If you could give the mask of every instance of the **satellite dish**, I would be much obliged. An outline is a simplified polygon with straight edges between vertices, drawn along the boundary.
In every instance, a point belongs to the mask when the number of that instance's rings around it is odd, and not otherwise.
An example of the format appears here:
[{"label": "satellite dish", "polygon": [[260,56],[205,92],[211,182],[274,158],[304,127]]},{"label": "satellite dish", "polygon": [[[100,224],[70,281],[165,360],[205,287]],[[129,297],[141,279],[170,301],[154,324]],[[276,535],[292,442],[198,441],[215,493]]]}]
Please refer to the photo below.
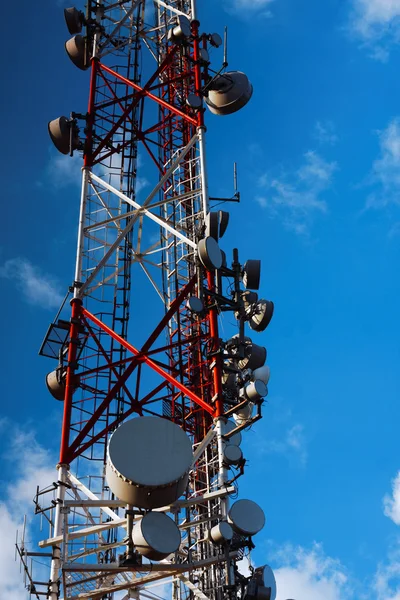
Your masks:
[{"label": "satellite dish", "polygon": [[[48,132],[53,143],[59,152],[66,155],[71,151],[81,148],[81,143],[79,139],[79,130],[75,121],[64,116],[62,116],[48,123]],[[70,144],[72,141],[72,146],[70,149]]]},{"label": "satellite dish", "polygon": [[155,508],[170,504],[179,498],[186,488],[193,457],[190,439],[180,427],[171,421],[157,417],[138,417],[125,422],[117,428],[110,438],[106,471],[106,477],[109,487],[116,497],[131,505],[141,508]]},{"label": "satellite dish", "polygon": [[151,560],[161,560],[178,550],[181,542],[181,534],[175,522],[168,516],[161,512],[154,512],[150,511],[134,527],[132,533],[132,540],[137,551],[145,557]]},{"label": "satellite dish", "polygon": [[222,254],[217,242],[213,237],[208,236],[198,242],[198,254],[200,261],[204,267],[208,270],[212,270],[219,269],[222,265]]},{"label": "satellite dish", "polygon": [[211,86],[206,102],[210,111],[214,114],[221,116],[231,114],[241,109],[251,98],[253,90],[252,86],[247,77],[244,73],[237,71],[225,73],[216,77]]},{"label": "satellite dish", "polygon": [[258,290],[260,284],[261,264],[261,260],[255,260],[251,259],[246,261],[243,270],[243,282],[244,286],[248,289],[254,290]]},{"label": "satellite dish", "polygon": [[258,504],[250,500],[245,499],[243,500],[239,500],[234,503],[229,510],[228,521],[232,526],[235,532],[241,535],[250,536],[254,535],[260,531],[265,526],[265,516],[263,511]]},{"label": "satellite dish", "polygon": [[87,61],[86,50],[86,38],[80,35],[76,35],[65,43],[65,49],[70,59],[74,64],[78,68],[82,70],[87,70],[91,63]]},{"label": "satellite dish", "polygon": [[70,34],[73,35],[80,33],[82,30],[83,25],[85,21],[84,14],[83,12],[74,7],[64,8],[64,15],[67,27]]}]

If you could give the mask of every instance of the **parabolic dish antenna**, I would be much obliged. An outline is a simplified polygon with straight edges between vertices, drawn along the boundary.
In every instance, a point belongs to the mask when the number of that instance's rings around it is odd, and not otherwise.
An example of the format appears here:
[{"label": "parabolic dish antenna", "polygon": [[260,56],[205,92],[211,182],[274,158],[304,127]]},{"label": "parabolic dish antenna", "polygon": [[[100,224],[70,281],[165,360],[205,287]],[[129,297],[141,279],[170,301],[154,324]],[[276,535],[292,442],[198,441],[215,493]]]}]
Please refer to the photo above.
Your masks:
[{"label": "parabolic dish antenna", "polygon": [[265,526],[265,516],[263,511],[259,505],[251,500],[243,499],[235,502],[230,509],[228,517],[228,521],[232,526],[235,532],[242,535],[254,535],[260,531]]},{"label": "parabolic dish antenna", "polygon": [[168,420],[157,417],[138,417],[123,423],[111,436],[108,449],[108,458],[106,476],[109,487],[116,496],[128,504],[143,508],[156,508],[172,503],[180,497],[187,485],[188,475],[192,462],[192,448],[190,440],[184,431],[177,425]]}]

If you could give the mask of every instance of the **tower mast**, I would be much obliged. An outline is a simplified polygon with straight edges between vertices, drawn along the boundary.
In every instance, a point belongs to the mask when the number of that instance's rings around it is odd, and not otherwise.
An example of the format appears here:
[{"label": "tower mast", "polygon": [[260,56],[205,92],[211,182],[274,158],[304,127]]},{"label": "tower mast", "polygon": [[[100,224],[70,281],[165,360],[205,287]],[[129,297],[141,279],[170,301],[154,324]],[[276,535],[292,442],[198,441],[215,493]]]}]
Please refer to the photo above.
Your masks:
[{"label": "tower mast", "polygon": [[[64,599],[154,597],[153,586],[163,584],[163,596],[172,595],[175,600],[212,599],[274,600],[276,594],[273,573],[266,565],[245,577],[238,572],[237,563],[254,546],[252,538],[264,526],[264,511],[251,500],[230,500],[246,467],[240,445],[243,431],[260,419],[269,376],[265,350],[244,334],[247,326],[257,332],[264,331],[272,318],[273,302],[258,299],[260,260],[249,260],[242,266],[236,248],[229,262],[219,245],[229,221],[229,212],[213,210],[207,186],[205,108],[218,115],[228,115],[242,108],[251,98],[252,87],[244,73],[226,70],[226,59],[220,70],[211,69],[210,51],[222,45],[221,36],[202,32],[194,0],[155,1],[133,0],[89,0],[85,14],[74,7],[64,10],[71,37],[65,48],[75,66],[87,72],[90,80],[88,110],[49,122],[49,133],[59,152],[83,154],[82,181],[75,274],[70,297],[71,312],[66,304],[51,325],[40,350],[42,355],[57,359],[57,368],[47,376],[48,391],[63,404],[58,481],[36,495],[36,511],[48,519],[50,535],[38,545],[49,560],[50,576],[45,588],[30,575],[30,593],[46,595],[49,600]],[[228,311],[234,313],[239,327],[229,340],[221,340],[218,320]],[[142,202],[137,196],[144,154],[147,158],[146,179],[153,167],[153,187]],[[25,564],[31,553],[22,544],[17,547]]]}]

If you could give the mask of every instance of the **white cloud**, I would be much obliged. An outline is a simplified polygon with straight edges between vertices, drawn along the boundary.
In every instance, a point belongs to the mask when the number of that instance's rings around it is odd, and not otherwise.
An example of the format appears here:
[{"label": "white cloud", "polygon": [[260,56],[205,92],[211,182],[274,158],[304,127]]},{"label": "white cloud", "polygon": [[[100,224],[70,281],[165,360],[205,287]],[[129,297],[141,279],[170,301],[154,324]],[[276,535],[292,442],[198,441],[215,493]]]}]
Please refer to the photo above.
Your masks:
[{"label": "white cloud", "polygon": [[[56,472],[49,453],[38,444],[31,432],[22,431],[4,419],[0,424],[3,439],[8,446],[8,450],[3,463],[9,461],[12,465],[13,471],[17,478],[6,487],[2,482],[0,502],[0,529],[1,533],[0,556],[0,598],[10,600],[26,600],[28,596],[23,584],[23,576],[20,570],[19,562],[15,562],[15,543],[17,528],[21,535],[24,514],[28,512],[28,520],[33,514],[33,504],[32,500],[35,494],[37,484],[41,487],[49,485],[56,477]],[[29,544],[29,519],[25,538]],[[30,545],[27,550],[33,550]]]},{"label": "white cloud", "polygon": [[272,453],[285,455],[290,459],[294,457],[303,467],[307,463],[308,455],[306,438],[303,425],[299,424],[295,424],[287,430],[283,437],[275,440],[274,439],[266,440],[262,448],[265,453]]},{"label": "white cloud", "polygon": [[384,511],[385,516],[389,517],[395,524],[400,525],[400,470],[392,481],[392,495],[385,494],[383,501]]},{"label": "white cloud", "polygon": [[397,44],[400,40],[400,0],[353,0],[353,6],[350,23],[351,29],[358,39],[359,39],[368,47],[372,49],[371,56],[380,61],[386,61],[389,55],[389,48],[393,43]]},{"label": "white cloud", "polygon": [[366,204],[366,208],[381,208],[391,204],[400,204],[400,117],[395,117],[384,130],[378,132],[379,137],[380,153],[378,158],[374,161],[368,182],[377,189],[368,196]]},{"label": "white cloud", "polygon": [[[57,189],[66,187],[70,185],[81,186],[82,174],[81,169],[83,165],[82,157],[80,153],[75,152],[72,157],[59,154],[52,155],[46,169],[46,175],[48,180],[53,187]],[[38,185],[43,186],[43,182],[38,182]]]},{"label": "white cloud", "polygon": [[338,140],[338,136],[335,131],[335,125],[330,121],[317,121],[315,125],[314,137],[321,145],[323,144],[332,145],[336,144]]},{"label": "white cloud", "polygon": [[275,438],[268,437],[263,434],[254,431],[251,440],[255,452],[263,454],[275,454],[282,455],[295,464],[304,467],[308,461],[307,439],[303,425],[298,423],[288,426],[286,423],[286,429],[283,429],[281,423],[275,422],[274,424]]},{"label": "white cloud", "polygon": [[322,545],[315,543],[310,550],[288,544],[274,551],[274,561],[281,566],[274,570],[277,585],[277,600],[285,600],[290,597],[299,600],[348,600],[353,597],[352,585],[346,568],[337,560],[325,555]]},{"label": "white cloud", "polygon": [[259,187],[263,191],[255,198],[259,205],[268,211],[270,217],[281,219],[285,227],[301,235],[308,233],[310,223],[314,215],[320,213],[326,213],[328,209],[326,202],[321,196],[331,185],[333,174],[337,168],[336,162],[327,162],[318,154],[314,151],[308,151],[304,156],[304,161],[300,168],[292,174],[284,173],[279,177],[274,177],[268,173],[263,175],[259,180]]},{"label": "white cloud", "polygon": [[230,2],[225,2],[225,7],[228,12],[233,12],[237,15],[245,19],[257,13],[259,17],[260,16],[270,18],[272,14],[269,7],[274,0],[234,0]]},{"label": "white cloud", "polygon": [[60,294],[58,284],[53,277],[42,272],[28,260],[23,258],[14,258],[6,261],[0,268],[0,276],[11,281],[14,281],[17,288],[22,294],[25,300],[31,304],[45,308],[58,308],[62,302],[63,296]]},{"label": "white cloud", "polygon": [[399,540],[397,540],[397,545],[390,549],[385,561],[382,561],[378,566],[375,572],[372,582],[372,588],[374,593],[373,597],[377,600],[400,600],[400,549]]}]

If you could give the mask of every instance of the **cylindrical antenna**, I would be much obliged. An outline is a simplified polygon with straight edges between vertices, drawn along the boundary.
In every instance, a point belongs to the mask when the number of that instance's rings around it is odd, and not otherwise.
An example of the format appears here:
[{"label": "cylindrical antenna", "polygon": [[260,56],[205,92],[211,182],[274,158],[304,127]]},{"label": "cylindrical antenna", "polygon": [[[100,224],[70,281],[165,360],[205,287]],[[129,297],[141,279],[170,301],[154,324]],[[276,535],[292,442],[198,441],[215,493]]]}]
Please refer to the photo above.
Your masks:
[{"label": "cylindrical antenna", "polygon": [[234,162],[233,172],[234,182],[234,191],[236,194],[238,190],[237,183],[237,164],[238,163]]},{"label": "cylindrical antenna", "polygon": [[223,67],[225,68],[228,66],[227,51],[228,30],[227,26],[225,26],[224,31],[224,50]]}]

